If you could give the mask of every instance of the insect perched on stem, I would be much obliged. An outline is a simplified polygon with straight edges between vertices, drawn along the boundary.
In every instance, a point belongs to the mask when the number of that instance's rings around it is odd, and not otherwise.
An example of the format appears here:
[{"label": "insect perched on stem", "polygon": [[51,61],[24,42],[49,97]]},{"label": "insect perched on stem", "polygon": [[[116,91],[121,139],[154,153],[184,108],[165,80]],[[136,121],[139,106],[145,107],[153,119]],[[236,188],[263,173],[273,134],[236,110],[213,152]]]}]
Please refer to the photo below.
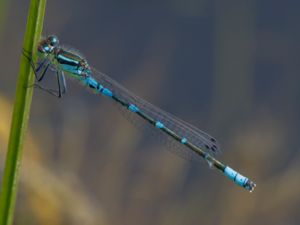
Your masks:
[{"label": "insect perched on stem", "polygon": [[[141,119],[165,138],[170,146],[171,151],[175,151],[178,155],[195,160],[202,159],[208,162],[209,166],[216,168],[226,175],[229,179],[233,180],[236,184],[252,192],[255,188],[256,184],[247,178],[215,158],[215,154],[220,151],[218,144],[215,138],[189,124],[158,108],[130,92],[108,76],[90,67],[85,58],[81,57],[79,54],[66,49],[60,46],[59,40],[56,36],[52,35],[42,39],[39,43],[38,48],[39,64],[36,66],[31,62],[35,70],[36,80],[35,86],[50,93],[60,98],[66,91],[66,85],[65,74],[76,79],[82,84],[92,90],[94,93],[101,94],[113,100],[131,116]],[[40,85],[41,80],[42,81],[49,69],[56,72],[56,76],[58,88],[57,90],[48,89]]]}]

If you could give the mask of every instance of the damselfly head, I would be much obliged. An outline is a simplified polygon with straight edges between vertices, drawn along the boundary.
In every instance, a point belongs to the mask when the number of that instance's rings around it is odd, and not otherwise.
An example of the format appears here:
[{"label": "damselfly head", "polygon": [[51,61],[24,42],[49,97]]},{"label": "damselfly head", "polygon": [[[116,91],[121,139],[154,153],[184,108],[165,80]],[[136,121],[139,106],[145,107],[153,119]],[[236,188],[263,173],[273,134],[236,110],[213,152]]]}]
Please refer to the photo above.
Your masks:
[{"label": "damselfly head", "polygon": [[46,38],[41,40],[38,45],[38,50],[40,53],[49,54],[53,53],[55,49],[59,46],[59,41],[57,37],[53,35],[51,35]]}]

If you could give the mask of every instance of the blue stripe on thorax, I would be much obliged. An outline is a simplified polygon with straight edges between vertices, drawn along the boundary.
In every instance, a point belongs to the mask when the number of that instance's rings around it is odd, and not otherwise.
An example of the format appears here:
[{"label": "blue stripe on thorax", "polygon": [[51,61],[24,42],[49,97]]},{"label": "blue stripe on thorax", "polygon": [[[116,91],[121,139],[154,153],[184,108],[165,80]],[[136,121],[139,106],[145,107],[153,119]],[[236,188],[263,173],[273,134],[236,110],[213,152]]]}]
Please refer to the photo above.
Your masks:
[{"label": "blue stripe on thorax", "polygon": [[69,57],[67,57],[62,54],[58,54],[57,57],[57,61],[58,59],[59,63],[62,63],[67,64],[71,66],[71,65],[76,66],[78,66],[80,62],[80,61],[73,59]]},{"label": "blue stripe on thorax", "polygon": [[78,74],[79,76],[82,72],[80,69],[79,71],[77,66],[76,66],[65,64],[60,64],[60,66],[62,70],[73,74]]}]

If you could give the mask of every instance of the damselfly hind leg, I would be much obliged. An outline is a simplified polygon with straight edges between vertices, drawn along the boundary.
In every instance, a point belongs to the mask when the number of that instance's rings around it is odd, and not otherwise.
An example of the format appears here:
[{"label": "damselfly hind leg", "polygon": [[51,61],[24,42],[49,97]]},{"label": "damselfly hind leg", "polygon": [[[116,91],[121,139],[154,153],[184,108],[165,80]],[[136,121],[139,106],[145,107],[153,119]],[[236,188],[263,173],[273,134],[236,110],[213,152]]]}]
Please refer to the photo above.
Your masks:
[{"label": "damselfly hind leg", "polygon": [[63,72],[58,70],[56,71],[56,75],[58,90],[49,89],[44,87],[37,83],[33,86],[37,87],[42,90],[45,91],[54,96],[59,98],[63,97],[61,96],[66,93],[66,84]]},{"label": "damselfly hind leg", "polygon": [[67,91],[67,87],[64,73],[63,72],[62,70],[59,76],[59,77],[61,80],[62,90],[62,94],[65,94]]}]

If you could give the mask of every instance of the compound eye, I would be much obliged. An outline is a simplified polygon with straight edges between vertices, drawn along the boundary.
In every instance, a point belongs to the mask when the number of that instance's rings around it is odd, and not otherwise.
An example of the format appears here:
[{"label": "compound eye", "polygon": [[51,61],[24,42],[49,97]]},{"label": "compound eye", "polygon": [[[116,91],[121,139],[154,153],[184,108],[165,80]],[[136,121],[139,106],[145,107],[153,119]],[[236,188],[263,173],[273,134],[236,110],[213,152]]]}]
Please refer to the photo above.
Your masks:
[{"label": "compound eye", "polygon": [[59,41],[58,41],[57,37],[53,36],[50,36],[48,40],[49,40],[49,45],[53,47],[58,45]]}]

